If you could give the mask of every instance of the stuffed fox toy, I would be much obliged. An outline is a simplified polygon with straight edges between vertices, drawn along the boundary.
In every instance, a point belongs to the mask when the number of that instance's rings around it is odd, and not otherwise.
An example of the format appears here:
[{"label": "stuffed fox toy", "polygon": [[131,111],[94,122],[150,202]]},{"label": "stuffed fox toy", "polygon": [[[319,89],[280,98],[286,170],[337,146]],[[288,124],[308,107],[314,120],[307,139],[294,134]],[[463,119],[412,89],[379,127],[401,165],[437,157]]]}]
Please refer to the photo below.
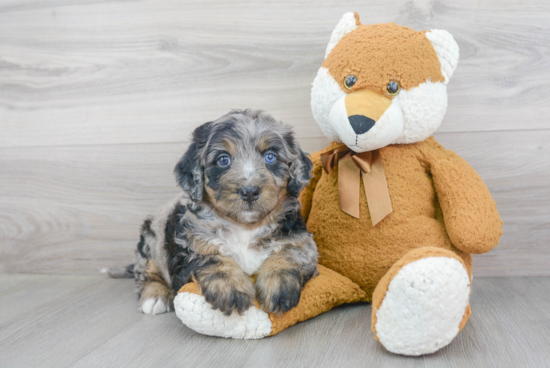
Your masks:
[{"label": "stuffed fox toy", "polygon": [[253,307],[244,314],[227,317],[209,307],[195,284],[186,284],[175,299],[176,314],[191,328],[204,334],[238,338],[259,338],[275,334],[296,323],[311,318],[340,304],[361,301],[372,302],[372,329],[375,337],[388,350],[396,354],[417,355],[432,353],[449,344],[464,326],[470,316],[469,297],[471,290],[472,254],[484,253],[496,246],[502,233],[502,223],[490,193],[477,173],[458,155],[443,148],[432,136],[442,122],[447,106],[446,87],[457,65],[459,49],[451,34],[443,30],[417,31],[391,23],[387,24],[361,25],[357,13],[346,13],[333,31],[323,63],[313,83],[311,103],[314,118],[323,131],[333,142],[323,150],[310,156],[314,165],[311,182],[301,193],[302,213],[319,249],[319,274],[305,286],[298,306],[283,315],[271,315]]}]

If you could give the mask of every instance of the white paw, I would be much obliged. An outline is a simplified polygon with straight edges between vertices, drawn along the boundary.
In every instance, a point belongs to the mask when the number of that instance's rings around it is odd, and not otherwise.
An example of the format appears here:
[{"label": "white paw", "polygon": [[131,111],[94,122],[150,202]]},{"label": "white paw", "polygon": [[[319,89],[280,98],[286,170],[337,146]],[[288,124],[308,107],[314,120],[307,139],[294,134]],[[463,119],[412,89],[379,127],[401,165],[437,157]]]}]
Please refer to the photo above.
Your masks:
[{"label": "white paw", "polygon": [[419,355],[432,353],[449,344],[457,334],[469,300],[470,288],[470,280],[467,272],[461,263],[454,258],[442,257],[430,257],[406,264],[392,280],[380,307],[376,312],[377,322],[375,326],[377,337],[387,350],[396,354],[411,355]]},{"label": "white paw", "polygon": [[204,296],[186,292],[182,292],[177,295],[174,301],[174,307],[176,314],[186,326],[195,331],[205,335],[241,339],[258,339],[267,336],[271,333],[271,322],[267,313],[261,310],[252,305],[242,316],[235,312],[228,317],[218,310],[214,310],[206,301]]},{"label": "white paw", "polygon": [[170,311],[170,307],[168,303],[167,303],[161,298],[149,298],[141,303],[140,310],[142,312],[145,314],[155,315],[164,313]]}]

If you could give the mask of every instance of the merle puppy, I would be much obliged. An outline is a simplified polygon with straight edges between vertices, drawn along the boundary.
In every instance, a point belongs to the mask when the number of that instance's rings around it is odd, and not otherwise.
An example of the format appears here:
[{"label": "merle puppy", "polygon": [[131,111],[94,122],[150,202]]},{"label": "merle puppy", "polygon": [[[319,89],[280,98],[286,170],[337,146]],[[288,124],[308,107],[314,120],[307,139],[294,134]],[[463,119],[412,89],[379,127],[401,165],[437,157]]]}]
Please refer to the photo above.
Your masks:
[{"label": "merle puppy", "polygon": [[[228,316],[235,310],[242,315],[256,300],[266,312],[286,312],[298,304],[304,283],[317,274],[317,248],[303,221],[297,196],[310,179],[312,163],[300,148],[291,129],[261,111],[243,110],[230,113],[195,129],[191,146],[175,167],[175,175],[184,192],[154,216],[146,219],[142,226],[140,240],[137,246],[135,263],[124,269],[112,269],[107,272],[113,277],[135,277],[141,312],[148,314],[158,314],[172,310],[173,297],[180,287],[194,278],[198,283],[207,302]],[[256,280],[254,284],[251,278],[252,274]]]}]

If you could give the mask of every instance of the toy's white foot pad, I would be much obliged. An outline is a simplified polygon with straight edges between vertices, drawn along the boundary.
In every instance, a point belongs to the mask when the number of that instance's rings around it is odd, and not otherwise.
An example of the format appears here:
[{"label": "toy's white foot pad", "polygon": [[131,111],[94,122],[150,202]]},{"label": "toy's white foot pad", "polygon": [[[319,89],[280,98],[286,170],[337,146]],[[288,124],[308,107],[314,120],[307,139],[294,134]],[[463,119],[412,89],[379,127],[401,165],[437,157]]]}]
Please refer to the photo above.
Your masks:
[{"label": "toy's white foot pad", "polygon": [[175,297],[174,304],[176,314],[187,327],[201,334],[228,338],[245,339],[258,339],[267,336],[271,333],[272,326],[268,314],[252,305],[242,316],[235,312],[231,316],[226,316],[218,310],[214,310],[206,301],[204,296],[187,292],[182,292]]},{"label": "toy's white foot pad", "polygon": [[459,327],[469,301],[470,287],[470,279],[466,270],[458,260],[446,257],[428,257],[405,265],[391,281],[381,305],[376,314],[377,321],[375,326],[377,337],[387,350],[394,353],[406,355],[419,355],[432,353],[449,344],[459,331]]}]

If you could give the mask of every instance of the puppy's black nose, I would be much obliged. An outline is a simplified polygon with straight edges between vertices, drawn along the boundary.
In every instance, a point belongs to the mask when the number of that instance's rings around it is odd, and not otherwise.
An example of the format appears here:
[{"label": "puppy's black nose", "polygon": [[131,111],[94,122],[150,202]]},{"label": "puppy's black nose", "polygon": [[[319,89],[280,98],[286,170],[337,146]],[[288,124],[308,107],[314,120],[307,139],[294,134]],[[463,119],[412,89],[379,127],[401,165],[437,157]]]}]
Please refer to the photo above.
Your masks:
[{"label": "puppy's black nose", "polygon": [[351,125],[355,133],[359,135],[360,134],[366,133],[368,131],[374,126],[376,122],[372,119],[369,118],[363,115],[353,115],[348,118]]},{"label": "puppy's black nose", "polygon": [[258,199],[260,195],[261,191],[261,189],[257,186],[250,187],[246,186],[245,186],[241,188],[238,192],[241,198],[245,201],[250,203]]}]

